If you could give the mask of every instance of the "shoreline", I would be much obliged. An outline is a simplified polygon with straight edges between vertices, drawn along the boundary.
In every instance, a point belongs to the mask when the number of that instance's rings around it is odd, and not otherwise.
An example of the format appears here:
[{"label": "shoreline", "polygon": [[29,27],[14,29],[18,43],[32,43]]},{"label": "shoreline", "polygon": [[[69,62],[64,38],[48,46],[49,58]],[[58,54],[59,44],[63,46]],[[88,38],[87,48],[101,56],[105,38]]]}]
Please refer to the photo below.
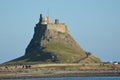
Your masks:
[{"label": "shoreline", "polygon": [[120,65],[104,64],[105,65],[97,64],[38,64],[34,65],[27,65],[23,67],[23,65],[6,65],[0,66],[0,79],[5,79],[20,78],[39,78],[54,77],[80,77],[95,76],[120,76]]},{"label": "shoreline", "polygon": [[0,72],[0,79],[7,79],[22,78],[40,78],[55,77],[82,77],[97,76],[120,76],[120,71],[89,71],[85,70],[87,71],[36,71],[22,72]]}]

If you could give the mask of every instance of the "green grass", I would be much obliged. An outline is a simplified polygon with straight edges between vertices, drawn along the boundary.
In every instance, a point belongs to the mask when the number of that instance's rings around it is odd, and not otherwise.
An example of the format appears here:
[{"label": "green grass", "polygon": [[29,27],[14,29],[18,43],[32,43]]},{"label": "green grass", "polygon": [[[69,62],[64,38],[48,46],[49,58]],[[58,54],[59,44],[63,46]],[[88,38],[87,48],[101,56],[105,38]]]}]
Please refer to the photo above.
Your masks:
[{"label": "green grass", "polygon": [[80,62],[83,63],[96,63],[101,62],[101,60],[93,55],[91,54],[90,56],[82,61]]},{"label": "green grass", "polygon": [[[54,42],[55,43],[50,42],[52,43],[49,43],[45,45],[45,50],[44,48],[43,52],[47,52],[49,53],[47,54],[52,53],[56,55],[58,59],[58,63],[72,63],[77,62],[86,55],[82,49],[81,50],[81,51],[77,49],[72,46],[71,46],[68,44],[56,42],[56,43]],[[49,59],[47,59],[44,61],[43,62],[39,56],[38,57],[36,56],[37,57],[33,56],[29,56],[25,57],[27,56],[23,56],[21,57],[20,57],[9,62],[5,63],[6,64],[33,64],[48,63],[55,63],[53,62]],[[100,62],[100,59],[99,59],[92,55],[90,55],[90,56],[82,61],[82,63],[89,63]],[[46,56],[45,56],[41,58],[46,58]]]},{"label": "green grass", "polygon": [[[61,63],[67,62],[70,63],[74,62],[78,60],[83,57],[80,52],[77,52],[75,48],[67,44],[59,43],[50,43],[46,45],[46,49],[43,51],[50,52],[51,52],[55,54],[55,56],[56,54]],[[82,54],[83,54],[83,53],[82,52]]]}]

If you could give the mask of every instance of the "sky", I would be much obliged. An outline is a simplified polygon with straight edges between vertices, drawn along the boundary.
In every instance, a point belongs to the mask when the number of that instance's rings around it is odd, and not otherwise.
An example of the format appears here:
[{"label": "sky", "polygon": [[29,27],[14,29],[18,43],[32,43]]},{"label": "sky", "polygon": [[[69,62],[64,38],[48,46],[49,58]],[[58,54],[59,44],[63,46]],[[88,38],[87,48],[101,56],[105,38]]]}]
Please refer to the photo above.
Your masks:
[{"label": "sky", "polygon": [[41,13],[45,16],[50,16],[51,20],[51,22],[54,22],[54,19],[59,19],[60,22],[66,24],[70,32],[70,33],[76,41],[77,41],[81,48],[83,48],[85,51],[93,53],[94,55],[98,57],[103,61],[120,61],[120,10],[120,0],[0,0],[0,63],[2,63],[16,58],[21,56],[25,54],[25,50],[27,46],[32,38],[34,33],[34,28],[35,26],[38,22],[40,13]]}]

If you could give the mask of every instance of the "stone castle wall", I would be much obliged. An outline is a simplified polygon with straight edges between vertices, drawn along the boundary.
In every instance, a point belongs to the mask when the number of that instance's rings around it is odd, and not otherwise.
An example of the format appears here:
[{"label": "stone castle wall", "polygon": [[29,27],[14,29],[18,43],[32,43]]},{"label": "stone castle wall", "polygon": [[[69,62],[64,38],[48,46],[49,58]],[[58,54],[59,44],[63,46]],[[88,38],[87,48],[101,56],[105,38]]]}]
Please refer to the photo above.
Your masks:
[{"label": "stone castle wall", "polygon": [[66,33],[67,32],[67,28],[65,24],[47,24],[47,29],[54,30],[59,32]]},{"label": "stone castle wall", "polygon": [[53,30],[64,33],[69,32],[67,30],[67,26],[64,24],[59,23],[59,19],[55,19],[54,25],[53,23],[50,23],[50,17],[42,17],[42,14],[40,14],[39,24],[40,23],[42,25],[47,25],[47,29],[52,30]]}]

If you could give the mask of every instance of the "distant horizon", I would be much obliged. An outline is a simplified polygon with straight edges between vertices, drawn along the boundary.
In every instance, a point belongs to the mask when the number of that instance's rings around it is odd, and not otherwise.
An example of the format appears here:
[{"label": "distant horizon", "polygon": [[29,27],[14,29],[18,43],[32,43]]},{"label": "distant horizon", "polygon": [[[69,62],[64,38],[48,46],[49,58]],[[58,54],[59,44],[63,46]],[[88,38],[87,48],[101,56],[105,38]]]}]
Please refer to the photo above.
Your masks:
[{"label": "distant horizon", "polygon": [[19,0],[21,1],[11,0],[12,1],[1,0],[0,3],[0,31],[0,35],[1,39],[0,44],[0,63],[3,63],[19,57],[25,54],[25,50],[27,46],[32,38],[34,32],[34,28],[37,23],[38,23],[40,14],[51,16],[50,17],[52,23],[57,17],[61,23],[65,23],[72,36],[77,42],[83,50],[93,53],[96,56],[100,58],[103,62],[112,61],[120,61],[120,53],[119,55],[120,46],[119,48],[120,42],[120,30],[120,4],[120,0],[93,0],[87,1],[89,0],[73,0],[75,1],[63,0],[57,1],[53,0],[49,2],[46,0],[40,0],[42,1],[36,0],[37,1],[31,0],[32,1],[26,0]]}]

